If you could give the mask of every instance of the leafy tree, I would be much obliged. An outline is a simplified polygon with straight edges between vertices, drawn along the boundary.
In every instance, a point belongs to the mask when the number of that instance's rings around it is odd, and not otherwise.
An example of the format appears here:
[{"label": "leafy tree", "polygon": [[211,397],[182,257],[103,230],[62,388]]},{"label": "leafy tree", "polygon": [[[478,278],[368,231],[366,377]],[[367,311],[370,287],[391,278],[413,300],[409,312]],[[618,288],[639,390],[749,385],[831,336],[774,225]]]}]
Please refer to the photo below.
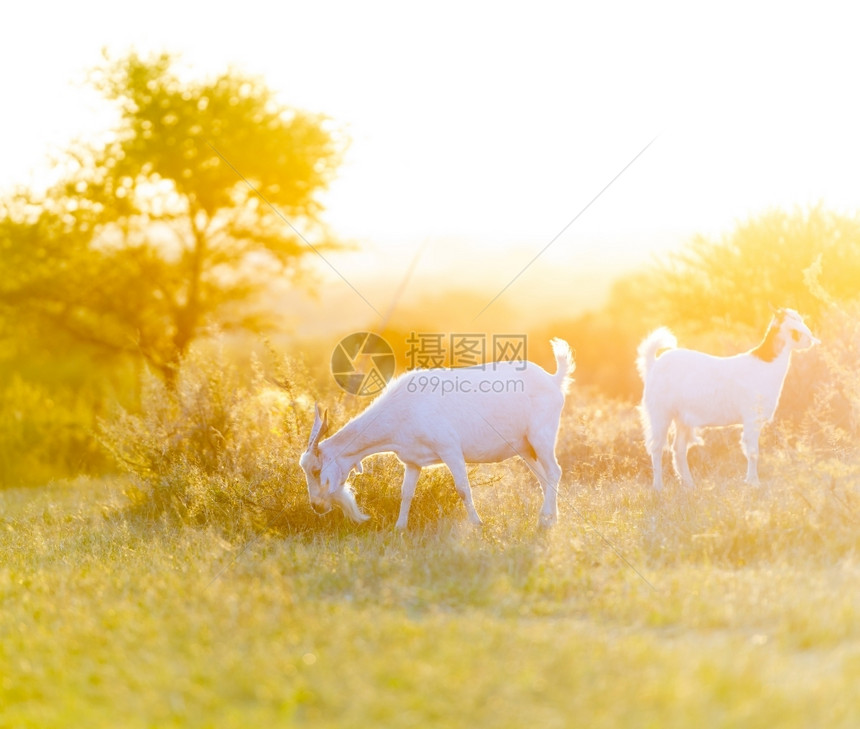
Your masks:
[{"label": "leafy tree", "polygon": [[169,382],[191,343],[209,327],[259,329],[270,323],[256,299],[271,280],[298,273],[301,259],[312,250],[302,238],[313,233],[317,249],[331,247],[321,223],[319,195],[332,180],[345,148],[344,138],[326,117],[286,108],[261,79],[230,70],[208,81],[185,80],[175,71],[176,61],[169,53],[144,59],[133,53],[94,70],[91,81],[118,109],[117,127],[98,144],[76,143],[60,167],[59,182],[42,194],[24,190],[5,200],[0,208],[0,302],[13,307],[17,317],[30,314],[39,331],[111,352],[131,352],[141,356]]},{"label": "leafy tree", "polygon": [[677,323],[706,331],[718,324],[743,324],[760,329],[768,317],[770,306],[790,306],[813,318],[830,302],[851,300],[857,296],[857,282],[860,278],[860,217],[837,214],[818,206],[809,209],[773,210],[741,224],[727,236],[717,239],[697,236],[654,272],[654,291],[662,300],[667,313],[667,323]]}]

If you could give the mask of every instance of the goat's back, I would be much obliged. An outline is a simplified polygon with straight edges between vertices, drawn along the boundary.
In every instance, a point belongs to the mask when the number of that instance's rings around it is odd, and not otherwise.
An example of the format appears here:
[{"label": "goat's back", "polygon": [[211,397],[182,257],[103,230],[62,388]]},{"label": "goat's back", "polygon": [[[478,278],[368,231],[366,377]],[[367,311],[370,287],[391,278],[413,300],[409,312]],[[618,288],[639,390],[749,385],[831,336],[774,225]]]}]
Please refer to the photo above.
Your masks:
[{"label": "goat's back", "polygon": [[564,400],[563,384],[533,362],[503,362],[484,366],[452,369],[412,370],[393,380],[371,408],[378,410],[378,418],[385,421],[404,448],[457,441],[467,461],[486,462],[507,458],[529,449],[529,439],[555,437]]},{"label": "goat's back", "polygon": [[745,410],[755,405],[765,417],[771,417],[779,392],[774,387],[775,381],[766,364],[746,353],[727,357],[721,357],[683,348],[668,351],[660,355],[651,365],[645,385],[643,400],[648,411],[658,409],[692,427],[736,424],[742,422]]}]

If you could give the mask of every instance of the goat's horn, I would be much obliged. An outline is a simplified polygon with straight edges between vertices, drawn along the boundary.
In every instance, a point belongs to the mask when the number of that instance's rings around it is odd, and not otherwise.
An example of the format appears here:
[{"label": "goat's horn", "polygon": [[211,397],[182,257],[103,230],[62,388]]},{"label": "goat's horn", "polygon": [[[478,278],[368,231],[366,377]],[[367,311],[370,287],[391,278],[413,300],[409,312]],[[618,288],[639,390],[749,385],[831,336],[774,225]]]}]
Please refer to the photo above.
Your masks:
[{"label": "goat's horn", "polygon": [[315,419],[311,431],[308,446],[309,450],[315,447],[318,443],[325,430],[327,430],[327,412],[323,414],[318,403],[315,406]]}]

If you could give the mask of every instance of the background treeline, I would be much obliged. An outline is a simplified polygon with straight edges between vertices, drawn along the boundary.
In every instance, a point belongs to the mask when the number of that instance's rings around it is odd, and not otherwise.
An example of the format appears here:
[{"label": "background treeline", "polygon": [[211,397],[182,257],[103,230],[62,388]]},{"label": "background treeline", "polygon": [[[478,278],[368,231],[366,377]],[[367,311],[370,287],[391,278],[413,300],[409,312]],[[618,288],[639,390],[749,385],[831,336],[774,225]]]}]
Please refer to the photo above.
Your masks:
[{"label": "background treeline", "polygon": [[860,218],[817,207],[787,211],[775,209],[743,222],[722,238],[695,237],[679,250],[645,270],[617,281],[604,308],[569,321],[557,321],[550,327],[582,345],[577,352],[581,369],[577,378],[616,396],[634,400],[641,392],[641,384],[630,363],[645,332],[659,325],[669,325],[678,335],[681,346],[704,349],[715,354],[731,354],[756,344],[763,336],[772,308],[783,306],[797,309],[817,332],[822,330],[828,349],[849,345],[851,332],[842,330],[851,318],[843,316],[857,300],[860,269]]},{"label": "background treeline", "polygon": [[[300,365],[306,344],[279,336],[278,285],[313,286],[305,261],[311,247],[330,250],[338,246],[325,229],[319,197],[335,174],[348,141],[330,119],[285,107],[260,79],[229,71],[213,79],[188,81],[174,70],[175,60],[167,55],[143,59],[133,54],[94,69],[92,81],[117,108],[117,127],[98,142],[77,142],[57,165],[57,181],[46,190],[19,190],[0,201],[0,487],[34,484],[82,473],[103,473],[123,465],[139,475],[159,472],[159,509],[172,502],[171,490],[214,489],[229,499],[231,484],[297,479],[290,449],[275,456],[281,437],[298,449],[310,404],[320,396],[337,403],[345,415],[362,405],[339,394],[325,371],[310,376]],[[672,326],[683,345],[727,355],[754,346],[764,334],[773,305],[797,308],[824,345],[794,361],[779,414],[817,448],[846,449],[856,441],[860,408],[858,389],[860,218],[820,207],[765,211],[718,239],[696,237],[674,254],[616,282],[604,307],[576,316],[559,315],[539,331],[524,332],[536,343],[561,335],[576,349],[578,395],[633,404],[642,392],[633,364],[637,343],[656,325]],[[393,344],[407,342],[409,323],[380,332]],[[549,353],[531,346],[529,356],[549,366]],[[175,456],[173,477],[157,471]],[[254,502],[246,487],[240,498]]]}]

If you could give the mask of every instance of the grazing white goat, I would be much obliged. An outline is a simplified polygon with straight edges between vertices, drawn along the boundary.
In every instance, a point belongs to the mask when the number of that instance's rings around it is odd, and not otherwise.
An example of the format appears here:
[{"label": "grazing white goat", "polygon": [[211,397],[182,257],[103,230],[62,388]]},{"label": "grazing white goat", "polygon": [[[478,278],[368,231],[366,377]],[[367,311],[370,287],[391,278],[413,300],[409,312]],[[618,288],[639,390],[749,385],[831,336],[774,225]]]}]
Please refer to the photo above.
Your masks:
[{"label": "grazing white goat", "polygon": [[694,486],[687,459],[688,447],[703,443],[696,429],[709,426],[743,425],[742,446],[748,462],[746,481],[751,484],[758,484],[758,443],[761,429],[774,415],[789,366],[791,351],[806,349],[818,343],[797,312],[790,309],[780,309],[775,312],[762,343],[748,352],[728,357],[718,357],[686,349],[678,349],[675,336],[665,327],[655,330],[638,347],[637,368],[644,384],[641,412],[647,449],[652,459],[654,489],[662,489],[662,455],[670,427],[674,422],[673,463],[677,474],[683,484],[690,488]]},{"label": "grazing white goat", "polygon": [[392,381],[371,405],[332,436],[321,441],[328,431],[328,417],[317,408],[307,450],[299,460],[305,473],[312,507],[325,513],[336,505],[355,523],[370,518],[359,510],[347,478],[352,470],[361,473],[361,460],[373,454],[392,451],[405,466],[400,509],[396,527],[404,530],[421,468],[442,463],[450,469],[457,490],[463,500],[470,522],[481,524],[473,503],[466,463],[491,463],[519,455],[539,479],[545,493],[540,522],[548,527],[557,519],[557,488],[562,473],[554,453],[560,417],[574,363],[568,343],[556,338],[551,342],[557,365],[556,373],[551,375],[533,362],[500,362],[477,367],[410,371]]}]

